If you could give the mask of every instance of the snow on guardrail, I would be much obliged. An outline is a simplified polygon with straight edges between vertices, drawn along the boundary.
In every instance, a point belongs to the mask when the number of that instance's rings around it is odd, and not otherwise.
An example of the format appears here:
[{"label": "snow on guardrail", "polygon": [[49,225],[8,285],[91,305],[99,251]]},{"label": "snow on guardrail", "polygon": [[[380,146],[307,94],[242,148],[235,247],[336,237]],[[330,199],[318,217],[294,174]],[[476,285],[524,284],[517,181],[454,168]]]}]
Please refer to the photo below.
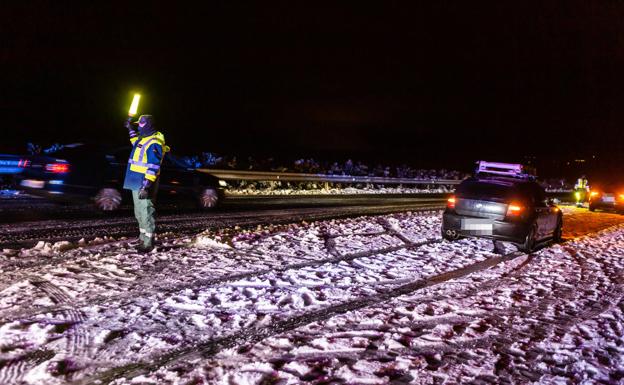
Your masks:
[{"label": "snow on guardrail", "polygon": [[291,182],[291,181],[310,182],[358,183],[389,184],[412,184],[455,185],[459,184],[462,180],[446,179],[422,179],[406,178],[384,177],[356,176],[340,175],[312,174],[299,173],[252,171],[228,170],[208,169],[202,168],[197,170],[201,172],[207,173],[224,180],[239,180],[262,181],[282,181]]}]

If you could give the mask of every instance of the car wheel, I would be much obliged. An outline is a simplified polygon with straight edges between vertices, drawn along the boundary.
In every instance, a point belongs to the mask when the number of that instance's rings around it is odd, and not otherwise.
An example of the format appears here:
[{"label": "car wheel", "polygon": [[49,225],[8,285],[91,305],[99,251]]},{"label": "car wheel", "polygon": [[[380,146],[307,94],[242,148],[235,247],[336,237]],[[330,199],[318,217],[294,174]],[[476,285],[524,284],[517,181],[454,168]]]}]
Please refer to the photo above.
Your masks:
[{"label": "car wheel", "polygon": [[103,188],[99,190],[95,197],[95,204],[98,209],[104,211],[113,211],[118,209],[121,205],[122,197],[121,193],[117,190],[113,188]]},{"label": "car wheel", "polygon": [[557,221],[557,225],[553,233],[553,242],[558,243],[562,241],[562,219],[560,216]]},{"label": "car wheel", "polygon": [[201,209],[210,209],[214,208],[218,205],[219,201],[219,195],[217,190],[213,188],[204,188],[199,191],[198,197],[198,203]]},{"label": "car wheel", "polygon": [[525,239],[524,243],[519,246],[519,250],[527,253],[531,253],[534,250],[536,242],[536,226],[532,225]]},{"label": "car wheel", "polygon": [[595,207],[591,205],[589,205],[589,211],[594,212],[595,211]]}]

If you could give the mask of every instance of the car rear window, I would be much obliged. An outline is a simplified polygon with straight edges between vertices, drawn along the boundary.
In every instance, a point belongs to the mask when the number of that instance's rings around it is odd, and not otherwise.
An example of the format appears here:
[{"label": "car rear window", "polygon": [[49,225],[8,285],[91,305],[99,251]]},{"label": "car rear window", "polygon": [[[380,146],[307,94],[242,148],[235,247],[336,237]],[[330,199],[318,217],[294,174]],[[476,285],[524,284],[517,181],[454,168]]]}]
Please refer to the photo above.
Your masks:
[{"label": "car rear window", "polygon": [[456,190],[456,195],[459,197],[471,199],[482,199],[500,201],[508,201],[520,199],[525,200],[528,198],[526,192],[523,193],[515,184],[506,182],[498,181],[466,180],[460,184]]}]

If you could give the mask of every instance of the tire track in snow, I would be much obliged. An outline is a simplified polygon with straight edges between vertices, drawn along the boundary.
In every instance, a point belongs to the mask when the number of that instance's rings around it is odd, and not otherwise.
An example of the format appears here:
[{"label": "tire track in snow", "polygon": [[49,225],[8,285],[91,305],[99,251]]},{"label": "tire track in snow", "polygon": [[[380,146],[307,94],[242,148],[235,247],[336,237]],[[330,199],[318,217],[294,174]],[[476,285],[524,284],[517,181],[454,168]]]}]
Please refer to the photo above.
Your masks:
[{"label": "tire track in snow", "polygon": [[[423,202],[415,202],[407,204],[395,204],[368,206],[346,206],[323,208],[302,208],[282,210],[270,210],[213,214],[202,214],[162,217],[157,220],[157,231],[161,233],[167,232],[190,235],[197,233],[197,228],[206,229],[227,227],[236,225],[249,226],[263,224],[277,224],[297,222],[302,220],[311,221],[344,218],[365,215],[379,215],[397,212],[438,210],[444,207],[441,203]],[[41,228],[31,228],[23,226],[15,230],[15,225],[5,226],[9,231],[0,235],[0,249],[4,248],[15,249],[32,247],[39,241],[51,242],[66,241],[74,242],[84,238],[109,236],[110,237],[134,237],[137,233],[136,221],[132,218],[125,218],[116,220],[98,220],[95,224],[91,221],[64,222],[53,229],[47,227]]]},{"label": "tire track in snow", "polygon": [[[519,356],[518,352],[510,348],[514,341],[527,341],[526,344],[534,344],[549,337],[556,326],[550,318],[544,318],[544,314],[556,304],[573,299],[583,287],[583,280],[579,279],[577,286],[563,286],[554,291],[549,292],[548,297],[541,297],[535,302],[523,306],[495,311],[490,311],[482,322],[489,327],[501,330],[500,334],[490,336],[476,341],[472,349],[487,349],[499,357],[494,367],[497,381],[509,381],[513,383],[521,383],[538,380],[545,373],[536,366],[527,366],[527,361],[531,361],[525,355]],[[464,293],[459,297],[453,295],[435,299],[464,299],[473,297],[485,290],[491,290],[504,284],[501,280],[508,281],[519,276],[521,272],[534,258],[523,262],[507,275],[488,281]],[[451,365],[461,363],[462,357],[454,350],[442,358],[443,365]],[[520,329],[516,327],[519,318],[537,321],[529,328]],[[533,361],[545,353],[533,347],[527,351],[529,357],[533,357]],[[576,261],[582,271],[584,267]]]},{"label": "tire track in snow", "polygon": [[60,334],[65,334],[67,339],[65,350],[65,355],[72,356],[80,356],[85,352],[88,345],[90,336],[87,331],[79,326],[86,320],[85,315],[72,304],[72,299],[60,288],[48,281],[38,277],[29,280],[30,283],[45,293],[53,302],[65,304],[64,309],[56,313],[64,316],[61,322],[56,323],[56,328]]},{"label": "tire track in snow", "polygon": [[[52,332],[65,336],[66,340],[62,354],[49,350],[41,349],[30,352],[20,357],[2,362],[0,360],[0,384],[20,383],[24,375],[37,366],[56,357],[61,358],[54,363],[60,372],[64,371],[67,362],[64,358],[75,356],[79,357],[86,353],[90,342],[90,337],[88,331],[82,329],[79,325],[87,319],[80,311],[71,306],[71,298],[60,288],[48,281],[39,277],[31,277],[28,282],[40,290],[54,302],[68,304],[62,309],[57,312],[63,319],[52,321],[55,326]],[[72,373],[64,372],[67,379],[71,379]]]},{"label": "tire track in snow", "polygon": [[478,284],[477,286],[465,289],[460,292],[456,291],[451,294],[440,294],[420,299],[419,303],[424,304],[450,299],[457,300],[465,299],[471,297],[472,297],[481,292],[491,290],[504,285],[509,281],[513,281],[514,278],[519,276],[525,268],[527,268],[535,260],[535,256],[532,252],[531,254],[526,254],[526,259],[518,265],[507,271],[500,276]]},{"label": "tire track in snow", "polygon": [[[507,311],[511,317],[501,318],[499,317],[506,312],[496,313],[499,320],[497,326],[506,333],[493,337],[491,342],[482,347],[491,349],[500,356],[496,364],[497,370],[497,376],[506,378],[510,381],[518,382],[537,381],[544,375],[550,373],[551,369],[541,369],[537,364],[546,360],[543,356],[551,356],[552,362],[556,362],[552,357],[558,353],[548,352],[536,345],[556,335],[562,337],[573,326],[597,315],[603,311],[592,307],[582,310],[575,314],[567,314],[562,318],[560,310],[552,315],[547,314],[549,310],[562,303],[578,303],[578,296],[596,283],[585,260],[579,258],[576,250],[566,246],[565,250],[570,254],[580,272],[577,282],[569,282],[564,286],[556,287],[547,298],[541,298],[537,304],[534,303],[520,307],[514,311]],[[528,340],[527,344],[532,344],[525,354],[520,356],[509,348],[512,342],[521,339]],[[524,319],[532,319],[538,322],[528,330],[515,330],[512,325],[517,321],[517,317]]]},{"label": "tire track in snow", "polygon": [[[175,293],[185,289],[196,289],[219,285],[231,281],[251,278],[265,274],[299,269],[343,262],[349,262],[356,259],[369,257],[381,254],[386,254],[406,249],[412,249],[431,244],[441,243],[443,239],[434,239],[408,245],[400,245],[374,250],[370,250],[343,255],[339,254],[333,257],[320,260],[302,262],[281,266],[227,275],[215,278],[199,279],[174,285],[164,284],[154,275],[155,271],[147,271],[143,279],[131,283],[140,289],[127,289],[121,294],[114,296],[106,296],[87,298],[73,302],[73,307],[93,306],[111,304],[118,304],[118,301],[131,300],[121,305],[130,305],[134,299],[141,295],[158,293],[159,294]],[[11,311],[6,315],[0,315],[0,323],[11,322],[39,314],[63,312],[68,309],[64,306],[53,306],[33,310],[29,309],[21,312]],[[143,287],[148,282],[152,284],[146,291]]]},{"label": "tire track in snow", "polygon": [[[21,258],[16,261],[8,260],[0,260],[0,268],[3,272],[4,278],[9,277],[9,273],[19,270],[43,267],[49,265],[56,267],[70,263],[85,256],[78,253],[67,255],[64,251],[61,255],[50,258],[43,258],[39,256],[28,258]],[[317,214],[318,218],[306,217],[298,218],[302,220],[318,221],[318,220],[367,215],[384,215],[383,209],[380,213],[367,214],[361,212],[349,213],[342,215],[327,216],[323,213]],[[109,242],[99,243],[91,246],[72,248],[71,251],[86,250],[91,250],[101,248],[115,244],[127,246],[133,240],[115,240]],[[231,225],[246,226],[254,226],[266,223],[269,218],[263,218],[262,220],[249,223],[219,223],[219,226],[213,227],[208,226],[202,230],[221,228],[226,228]],[[173,242],[197,234],[197,223],[193,222],[190,226],[191,230],[179,232],[181,235],[168,240],[168,242]],[[22,278],[32,273],[21,271],[18,275],[11,276],[9,282],[5,282],[0,289],[3,289],[22,280]],[[423,206],[414,208],[411,211],[424,212],[439,208],[438,206],[430,207]],[[160,247],[157,251],[168,251],[182,246],[173,246]],[[273,223],[292,223],[291,218],[286,218]],[[101,257],[111,256],[119,254],[119,252],[112,252],[108,253],[101,253]],[[136,226],[132,222],[132,231],[128,234],[132,235],[136,234]],[[158,231],[162,232],[160,221]],[[85,237],[81,237],[74,240],[78,241]],[[102,226],[94,226],[98,229]],[[0,244],[0,248],[6,247]],[[396,209],[395,205],[391,207]]]},{"label": "tire track in snow", "polygon": [[50,350],[37,350],[9,360],[0,360],[0,384],[18,384],[22,383],[23,377],[30,370],[44,362],[48,361],[54,357],[56,353]]},{"label": "tire track in snow", "polygon": [[516,251],[503,255],[490,258],[483,261],[426,279],[418,280],[401,286],[386,290],[379,294],[359,298],[349,302],[341,303],[284,320],[278,321],[264,328],[239,331],[235,334],[216,338],[198,343],[191,347],[174,351],[155,357],[149,362],[140,362],[112,368],[79,382],[80,384],[93,382],[108,383],[120,378],[130,378],[156,370],[161,367],[183,360],[198,358],[207,358],[215,355],[223,350],[241,346],[255,344],[269,337],[293,330],[310,323],[323,321],[340,314],[380,304],[397,297],[451,280],[463,277],[473,273],[487,269],[506,261],[516,258],[524,253]]},{"label": "tire track in snow", "polygon": [[[506,380],[512,383],[523,383],[529,380],[537,380],[543,373],[542,369],[527,368],[527,359],[523,356],[519,364],[515,363],[520,353],[510,348],[514,341],[544,339],[544,329],[535,328],[517,330],[510,326],[517,321],[513,316],[536,314],[536,318],[556,303],[573,298],[581,288],[578,286],[573,289],[567,287],[553,293],[547,298],[540,298],[539,303],[517,309],[506,309],[493,312],[489,311],[477,316],[443,316],[424,321],[419,321],[390,326],[384,325],[376,327],[369,325],[360,328],[348,328],[347,332],[337,328],[323,329],[331,334],[326,338],[350,338],[360,330],[377,333],[373,340],[379,339],[381,335],[397,334],[407,336],[400,341],[406,348],[383,351],[369,348],[359,351],[300,354],[295,357],[290,354],[283,357],[284,362],[333,358],[342,358],[350,360],[378,360],[382,362],[393,361],[396,357],[423,356],[427,358],[427,369],[434,370],[437,366],[460,365],[470,359],[470,354],[464,350],[487,349],[500,356],[496,366],[498,382]],[[499,328],[503,333],[458,342],[441,339],[439,343],[410,343],[415,339],[428,333],[427,329],[431,329],[440,324],[466,324],[483,317],[484,324]],[[517,275],[535,259],[531,254],[527,259],[502,275],[500,279],[508,280]],[[478,285],[476,289],[464,293],[460,298],[472,297],[484,290],[490,290],[498,287],[497,279]],[[529,354],[534,358],[547,353],[531,347]],[[457,300],[457,296],[438,296],[432,301],[452,298]],[[279,357],[269,357],[271,362],[280,361]],[[543,321],[547,326],[558,327],[558,325]],[[407,334],[399,329],[410,328]],[[438,359],[435,354],[443,353],[442,357]],[[570,320],[572,326],[577,320]],[[583,318],[593,315],[585,314]]]},{"label": "tire track in snow", "polygon": [[[552,315],[548,314],[549,309],[556,308],[558,304],[579,303],[579,298],[587,290],[601,282],[596,282],[596,275],[590,271],[590,267],[579,251],[570,247],[565,248],[579,268],[570,269],[580,271],[578,280],[557,288],[546,297],[541,297],[530,304],[515,308],[489,312],[483,320],[487,324],[504,332],[475,340],[464,347],[458,346],[452,341],[445,341],[438,347],[431,345],[439,352],[449,353],[442,357],[441,366],[462,364],[463,357],[457,349],[487,349],[499,356],[495,366],[497,381],[509,381],[513,384],[539,380],[543,375],[554,374],[551,364],[546,370],[537,365],[541,362],[554,362],[561,361],[553,357],[559,355],[559,351],[548,351],[538,346],[540,342],[555,337],[562,338],[574,326],[593,318],[617,306],[624,297],[624,276],[620,273],[610,278],[613,284],[608,290],[600,290],[606,294],[598,301],[586,300],[583,308],[578,311],[569,312],[564,309]],[[455,299],[469,298],[484,290],[490,290],[499,286],[495,279],[480,285],[476,288],[463,293],[461,297],[453,296],[440,296],[426,301],[431,302],[450,298]],[[507,280],[513,276],[518,276],[518,272],[526,267],[529,259],[516,267],[513,271],[500,279]],[[528,346],[524,354],[510,348],[513,343],[520,341]],[[518,322],[525,323],[528,318],[534,326],[521,329],[514,327]],[[404,353],[412,354],[421,352],[423,345],[408,348]],[[601,268],[599,272],[609,272],[607,268]],[[387,332],[401,333],[393,329]],[[401,351],[391,353],[401,354]],[[401,327],[410,325],[398,325]],[[445,347],[451,347],[450,351]]]},{"label": "tire track in snow", "polygon": [[[328,253],[334,257],[320,260],[311,260],[283,266],[271,266],[265,269],[227,275],[215,278],[194,280],[180,284],[172,285],[164,283],[158,277],[158,273],[164,277],[170,276],[173,272],[164,270],[170,268],[177,268],[177,265],[166,264],[162,263],[153,265],[146,269],[141,269],[136,279],[132,282],[132,286],[123,288],[123,294],[115,296],[105,296],[86,298],[73,303],[73,307],[79,307],[105,304],[137,297],[141,295],[150,294],[156,291],[160,293],[173,293],[181,290],[202,288],[221,284],[229,281],[252,278],[264,274],[320,266],[327,263],[332,264],[343,262],[350,262],[356,259],[370,257],[375,255],[391,253],[401,250],[411,250],[422,246],[441,243],[442,239],[430,239],[420,242],[414,242],[404,237],[404,245],[391,246],[383,249],[369,250],[343,255],[336,249],[335,240],[340,234],[330,235],[327,230],[321,229]],[[68,308],[55,306],[17,312],[11,310],[7,316],[0,314],[0,323],[10,322],[39,314],[64,312]],[[247,256],[252,255],[246,251],[230,250],[240,255]],[[363,234],[372,236],[388,234],[387,230],[379,233]],[[134,301],[130,301],[120,305],[125,306],[130,305]],[[146,283],[151,285],[146,291],[145,287]],[[393,231],[390,235],[396,236],[397,231]],[[12,284],[22,281],[19,279],[11,283]],[[390,282],[386,284],[395,284],[398,282]],[[133,286],[140,289],[133,290]],[[108,254],[100,254],[101,257]]]}]

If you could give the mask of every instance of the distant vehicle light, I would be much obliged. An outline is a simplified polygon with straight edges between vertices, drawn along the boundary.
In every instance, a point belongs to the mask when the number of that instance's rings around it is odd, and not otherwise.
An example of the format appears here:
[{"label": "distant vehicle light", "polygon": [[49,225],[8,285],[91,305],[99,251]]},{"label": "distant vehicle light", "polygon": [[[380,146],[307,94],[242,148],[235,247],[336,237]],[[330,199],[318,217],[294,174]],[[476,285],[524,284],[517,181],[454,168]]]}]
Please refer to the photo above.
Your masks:
[{"label": "distant vehicle light", "polygon": [[25,168],[30,166],[30,160],[26,159],[20,159],[18,163],[18,167],[21,168]]},{"label": "distant vehicle light", "polygon": [[620,194],[618,195],[619,199],[624,200],[624,194]]},{"label": "distant vehicle light", "polygon": [[51,180],[47,182],[49,183],[47,184],[52,185],[61,185],[63,184],[63,180]]},{"label": "distant vehicle light", "polygon": [[53,163],[51,164],[46,164],[45,168],[47,172],[58,173],[65,173],[69,172],[69,164],[67,163]]},{"label": "distant vehicle light", "polygon": [[447,199],[447,207],[451,209],[455,209],[456,199],[455,197],[451,197]]},{"label": "distant vehicle light", "polygon": [[593,196],[591,197],[596,196],[600,194],[596,191],[592,191],[590,192],[590,196]]}]

